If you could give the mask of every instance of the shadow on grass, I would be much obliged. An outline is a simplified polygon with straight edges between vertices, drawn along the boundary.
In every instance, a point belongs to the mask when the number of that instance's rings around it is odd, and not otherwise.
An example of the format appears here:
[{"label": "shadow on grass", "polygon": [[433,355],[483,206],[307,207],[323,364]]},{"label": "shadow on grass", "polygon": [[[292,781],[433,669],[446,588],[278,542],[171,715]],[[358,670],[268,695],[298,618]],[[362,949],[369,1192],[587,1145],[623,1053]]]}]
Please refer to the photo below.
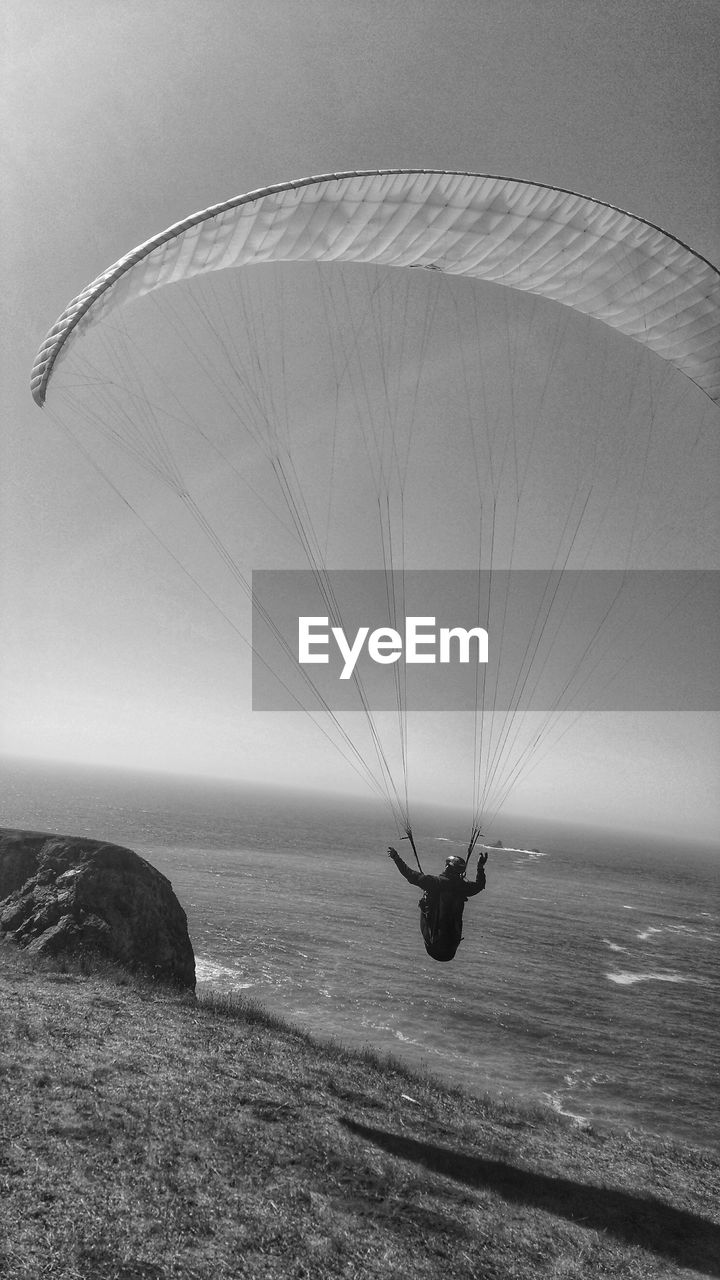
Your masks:
[{"label": "shadow on grass", "polygon": [[443,1147],[362,1124],[342,1117],[340,1122],[353,1133],[374,1143],[388,1152],[473,1187],[488,1187],[512,1202],[530,1205],[561,1216],[590,1229],[608,1232],[626,1243],[643,1248],[686,1267],[693,1267],[710,1277],[720,1277],[720,1227],[708,1220],[690,1212],[676,1208],[653,1197],[600,1186],[579,1183],[564,1178],[526,1170],[505,1162],[468,1155]]}]

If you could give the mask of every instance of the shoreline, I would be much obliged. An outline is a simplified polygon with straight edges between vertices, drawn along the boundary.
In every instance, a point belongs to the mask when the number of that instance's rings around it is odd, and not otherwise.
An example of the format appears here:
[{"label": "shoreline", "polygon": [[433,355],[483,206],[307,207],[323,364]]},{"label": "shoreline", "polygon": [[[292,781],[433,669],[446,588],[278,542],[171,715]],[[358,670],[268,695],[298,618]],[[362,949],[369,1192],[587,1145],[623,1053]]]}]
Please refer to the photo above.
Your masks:
[{"label": "shoreline", "polygon": [[[582,1129],[607,1128],[620,1132],[636,1130],[660,1142],[676,1142],[705,1147],[720,1157],[720,1141],[703,1142],[698,1135],[707,1136],[706,1129],[676,1121],[662,1129],[634,1119],[630,1107],[621,1103],[599,1105],[574,1100],[572,1094],[578,1083],[565,1075],[560,1083],[545,1087],[540,1080],[534,1087],[523,1082],[516,1086],[497,1082],[497,1074],[485,1064],[481,1073],[476,1065],[457,1066],[442,1057],[441,1049],[404,1036],[399,1030],[366,1027],[361,1034],[344,1025],[337,1026],[329,1015],[313,1018],[307,1010],[295,1011],[290,1002],[253,996],[261,982],[238,980],[237,971],[196,956],[197,995],[204,999],[246,999],[258,1004],[270,1017],[282,1020],[299,1033],[311,1036],[322,1042],[340,1042],[351,1052],[393,1056],[407,1071],[432,1074],[448,1090],[458,1089],[476,1099],[492,1096],[499,1104],[527,1108],[545,1107]],[[216,970],[216,978],[203,976],[208,968]],[[223,976],[232,979],[232,987],[222,984]],[[472,1077],[482,1074],[483,1083],[475,1084]]]}]

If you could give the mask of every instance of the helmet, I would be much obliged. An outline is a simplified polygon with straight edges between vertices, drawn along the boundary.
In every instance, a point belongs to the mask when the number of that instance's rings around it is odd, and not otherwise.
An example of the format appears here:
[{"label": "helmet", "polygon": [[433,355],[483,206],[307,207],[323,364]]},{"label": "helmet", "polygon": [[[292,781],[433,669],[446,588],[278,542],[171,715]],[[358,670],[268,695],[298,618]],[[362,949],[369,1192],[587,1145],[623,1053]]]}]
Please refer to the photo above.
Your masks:
[{"label": "helmet", "polygon": [[460,873],[464,872],[465,868],[465,859],[456,855],[450,855],[445,862],[445,870]]}]

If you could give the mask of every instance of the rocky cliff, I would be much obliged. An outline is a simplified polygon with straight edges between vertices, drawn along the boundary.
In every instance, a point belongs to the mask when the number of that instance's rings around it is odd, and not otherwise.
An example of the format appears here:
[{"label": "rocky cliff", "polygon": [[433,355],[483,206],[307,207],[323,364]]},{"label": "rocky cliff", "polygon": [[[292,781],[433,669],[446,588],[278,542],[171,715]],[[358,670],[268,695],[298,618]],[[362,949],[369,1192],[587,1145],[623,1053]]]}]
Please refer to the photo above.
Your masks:
[{"label": "rocky cliff", "polygon": [[187,919],[168,879],[130,849],[95,840],[0,828],[0,931],[38,955],[95,953],[161,981],[195,989],[195,960],[187,929]]}]

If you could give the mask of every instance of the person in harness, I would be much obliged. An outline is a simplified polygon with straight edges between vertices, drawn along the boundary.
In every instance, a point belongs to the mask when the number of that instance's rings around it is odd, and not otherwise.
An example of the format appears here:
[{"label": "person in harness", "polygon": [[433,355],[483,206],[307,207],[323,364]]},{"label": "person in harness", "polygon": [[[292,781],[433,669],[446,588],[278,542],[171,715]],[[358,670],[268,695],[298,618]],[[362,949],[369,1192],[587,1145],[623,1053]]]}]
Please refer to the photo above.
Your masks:
[{"label": "person in harness", "polygon": [[462,939],[462,918],[466,901],[486,888],[485,866],[488,855],[484,850],[479,853],[476,877],[474,883],[465,880],[466,861],[463,857],[451,856],[446,859],[444,870],[440,875],[430,875],[413,869],[404,862],[394,847],[388,847],[388,855],[394,862],[400,872],[410,883],[423,889],[423,897],[419,903],[421,914],[421,929],[426,951],[433,959],[443,962],[452,960]]}]

